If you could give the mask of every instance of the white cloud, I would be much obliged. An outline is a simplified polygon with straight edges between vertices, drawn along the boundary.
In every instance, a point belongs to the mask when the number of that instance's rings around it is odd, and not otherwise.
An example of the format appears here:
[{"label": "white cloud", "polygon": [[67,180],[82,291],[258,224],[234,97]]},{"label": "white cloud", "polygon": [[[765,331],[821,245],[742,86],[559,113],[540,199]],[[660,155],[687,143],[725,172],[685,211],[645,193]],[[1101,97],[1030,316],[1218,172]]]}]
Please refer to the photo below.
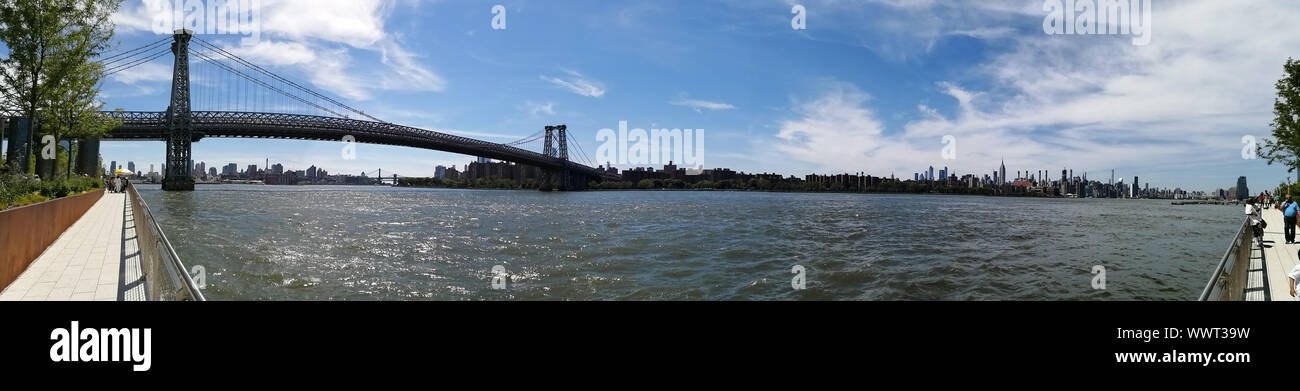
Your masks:
[{"label": "white cloud", "polygon": [[879,164],[917,163],[920,157],[911,146],[896,139],[884,136],[884,126],[865,105],[870,97],[852,84],[836,82],[831,84],[821,96],[814,100],[795,104],[794,113],[800,118],[783,122],[776,137],[780,140],[775,147],[785,158],[810,163],[818,169],[851,172],[866,170],[870,172],[888,171],[894,167]]},{"label": "white cloud", "polygon": [[[1242,135],[1267,136],[1276,79],[1280,77],[1283,61],[1300,46],[1300,34],[1290,26],[1300,17],[1300,8],[1289,4],[1225,2],[1209,0],[1162,3],[1154,11],[1151,44],[1132,46],[1130,36],[1045,35],[1039,30],[1014,30],[1008,26],[1041,26],[1043,12],[1023,4],[926,2],[910,3],[880,0],[875,3],[896,7],[880,19],[897,21],[853,31],[881,40],[862,45],[888,58],[923,56],[943,36],[962,35],[993,41],[986,61],[969,66],[959,81],[939,81],[933,86],[956,105],[951,109],[929,103],[917,105],[916,119],[896,129],[884,129],[879,133],[864,130],[876,123],[865,99],[852,92],[832,92],[815,101],[824,107],[796,106],[801,119],[784,122],[778,136],[791,156],[827,167],[861,170],[880,160],[891,162],[885,171],[913,172],[930,165],[950,164],[961,172],[989,173],[1005,155],[1009,169],[1094,169],[1094,177],[1114,167],[1129,172],[1160,173],[1166,184],[1229,185],[1228,180],[1200,178],[1204,175],[1222,176],[1281,172],[1281,168],[1266,168],[1258,160],[1245,163],[1240,158]],[[806,7],[829,19],[853,16],[827,11],[846,9],[847,3],[813,0]],[[943,135],[954,135],[958,141],[958,161],[942,161],[939,154]],[[1224,172],[1188,174],[1189,167],[1203,167]],[[880,51],[890,47],[906,49],[898,52]],[[820,20],[831,25],[839,20]]]},{"label": "white cloud", "polygon": [[252,46],[237,46],[225,48],[225,50],[259,65],[273,65],[278,66],[307,64],[317,61],[316,51],[299,42],[293,42],[264,40]]},{"label": "white cloud", "polygon": [[601,83],[585,79],[578,71],[566,70],[569,75],[567,80],[556,77],[540,76],[541,79],[579,95],[591,97],[602,97],[606,92]]},{"label": "white cloud", "polygon": [[[938,83],[941,90],[958,102],[958,109],[948,117],[929,110],[906,127],[906,138],[927,139],[953,133],[965,150],[1003,151],[1024,165],[1041,166],[1141,167],[1154,169],[1208,159],[1239,160],[1241,135],[1266,136],[1275,80],[1280,76],[1283,60],[1300,45],[1300,36],[1287,27],[1300,16],[1295,6],[1204,1],[1169,3],[1156,10],[1150,46],[1132,46],[1129,37],[1024,35],[1013,38],[1014,46],[976,69],[998,89],[982,92],[969,91],[951,83]],[[1003,134],[1001,142],[982,146],[965,142],[967,138],[994,133]],[[989,166],[995,156],[991,153],[973,166]]]},{"label": "white cloud", "polygon": [[555,104],[553,102],[539,103],[528,101],[519,107],[520,111],[527,113],[531,116],[535,117],[540,114],[555,115],[556,113],[554,109]]},{"label": "white cloud", "polygon": [[382,61],[393,73],[385,73],[381,83],[385,89],[394,90],[429,91],[441,91],[445,88],[447,83],[442,77],[420,65],[416,60],[416,56],[407,51],[390,39],[383,41],[380,46],[383,55]]},{"label": "white cloud", "polygon": [[691,99],[680,99],[669,102],[669,104],[673,105],[689,107],[694,109],[698,112],[702,110],[731,110],[736,108],[735,106],[725,103]]},{"label": "white cloud", "polygon": [[172,66],[168,65],[164,65],[156,61],[141,64],[115,73],[109,77],[122,83],[129,84],[135,84],[141,81],[149,82],[168,81],[172,80]]},{"label": "white cloud", "polygon": [[[226,46],[225,49],[262,66],[292,67],[306,74],[313,84],[350,100],[370,100],[374,95],[373,90],[440,91],[446,89],[447,81],[419,61],[419,56],[398,44],[396,38],[385,30],[387,18],[394,2],[389,0],[318,1],[313,0],[262,0],[260,11],[260,43],[248,46]],[[114,17],[120,30],[152,32],[157,10],[171,3],[164,0],[144,0],[138,3],[127,3]],[[352,66],[352,52],[349,48],[376,52],[386,72],[360,72]],[[221,42],[220,36],[207,36],[208,41]]]}]

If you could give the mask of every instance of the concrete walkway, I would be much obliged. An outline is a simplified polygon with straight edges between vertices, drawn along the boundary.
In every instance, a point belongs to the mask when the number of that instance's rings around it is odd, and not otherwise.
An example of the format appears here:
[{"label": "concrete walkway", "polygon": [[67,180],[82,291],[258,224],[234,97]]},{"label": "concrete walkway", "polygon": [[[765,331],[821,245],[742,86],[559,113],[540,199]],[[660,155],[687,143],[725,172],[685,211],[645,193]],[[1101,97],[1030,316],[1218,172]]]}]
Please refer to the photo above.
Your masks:
[{"label": "concrete walkway", "polygon": [[[1284,233],[1284,225],[1282,212],[1270,207],[1261,214],[1267,223],[1263,240],[1264,247],[1262,255],[1257,247],[1252,251],[1248,282],[1246,288],[1246,301],[1296,301],[1297,299],[1289,294],[1289,280],[1287,276],[1300,260],[1297,254],[1300,249],[1300,244],[1286,244]],[[1300,240],[1299,234],[1296,240]]]},{"label": "concrete walkway", "polygon": [[145,299],[143,279],[141,272],[134,225],[126,195],[121,193],[107,193],[33,262],[23,274],[0,294],[0,301],[116,301]]}]

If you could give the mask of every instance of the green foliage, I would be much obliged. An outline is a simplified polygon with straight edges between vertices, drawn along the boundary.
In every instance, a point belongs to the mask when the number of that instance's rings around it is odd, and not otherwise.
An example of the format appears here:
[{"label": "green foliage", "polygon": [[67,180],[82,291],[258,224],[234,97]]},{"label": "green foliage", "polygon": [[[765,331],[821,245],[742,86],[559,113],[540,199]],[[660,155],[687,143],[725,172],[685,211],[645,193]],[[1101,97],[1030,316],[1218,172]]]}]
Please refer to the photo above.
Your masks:
[{"label": "green foliage", "polygon": [[66,179],[43,181],[29,175],[17,174],[0,177],[0,209],[5,209],[88,192],[102,188],[103,184],[100,179],[89,177],[77,177]]},{"label": "green foliage", "polygon": [[1288,58],[1283,67],[1283,76],[1275,85],[1277,96],[1274,103],[1274,112],[1275,118],[1270,125],[1272,129],[1272,138],[1264,140],[1263,144],[1257,147],[1258,155],[1268,160],[1270,165],[1276,162],[1286,166],[1289,172],[1293,172],[1300,167],[1300,61]]},{"label": "green foliage", "polygon": [[[0,60],[0,98],[21,111],[23,117],[33,118],[33,140],[39,140],[41,135],[54,135],[56,139],[102,134],[108,130],[102,127],[109,123],[98,114],[101,104],[96,101],[99,83],[105,69],[93,60],[110,48],[114,27],[113,17],[122,0],[0,0],[0,40],[10,52]],[[33,143],[32,148],[39,148],[39,143]]]}]

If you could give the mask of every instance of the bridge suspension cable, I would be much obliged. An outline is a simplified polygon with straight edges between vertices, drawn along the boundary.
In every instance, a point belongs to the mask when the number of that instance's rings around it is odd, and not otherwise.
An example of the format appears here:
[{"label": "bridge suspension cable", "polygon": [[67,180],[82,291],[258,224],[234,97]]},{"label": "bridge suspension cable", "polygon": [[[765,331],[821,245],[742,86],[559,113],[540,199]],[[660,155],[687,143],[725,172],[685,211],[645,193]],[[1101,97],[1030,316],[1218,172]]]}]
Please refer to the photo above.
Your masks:
[{"label": "bridge suspension cable", "polygon": [[169,48],[141,56],[126,63],[119,64],[111,68],[107,68],[103,71],[105,77],[121,72],[152,61],[169,54],[170,50]]},{"label": "bridge suspension cable", "polygon": [[151,51],[147,49],[155,48],[159,46],[166,46],[170,49],[170,45],[164,43],[173,39],[170,36],[157,41],[129,50],[107,57],[101,59],[97,61],[106,67],[113,64],[134,56],[138,53],[144,51]]},{"label": "bridge suspension cable", "polygon": [[[232,67],[213,57],[208,55],[203,51],[196,48],[191,48],[190,53],[203,60],[211,64],[221,68],[247,81],[254,83],[279,94],[307,105],[342,118],[348,118],[343,114],[291,93]],[[241,92],[241,97],[244,101],[248,101],[248,95]],[[246,91],[248,87],[242,86],[236,86],[241,90]]]},{"label": "bridge suspension cable", "polygon": [[[579,153],[576,155],[582,159],[579,163],[582,163],[588,166],[594,167],[595,165],[590,158],[581,147],[580,143],[569,141],[569,146],[576,147],[576,151]],[[568,138],[567,140],[572,140],[572,138]],[[571,148],[570,150],[575,150],[575,148]]]},{"label": "bridge suspension cable", "polygon": [[[313,97],[324,101],[350,112],[354,113],[377,122],[386,122],[357,109],[347,105],[325,95],[305,87],[288,79],[271,72],[201,38],[195,37],[192,40],[204,48],[218,55],[243,66],[251,69],[269,77],[288,86],[303,92]],[[345,118],[348,116],[339,114],[332,110],[324,109],[325,110]]]},{"label": "bridge suspension cable", "polygon": [[515,141],[502,144],[509,146],[516,146],[526,144],[542,139],[544,136],[544,131],[538,131],[538,132]]}]

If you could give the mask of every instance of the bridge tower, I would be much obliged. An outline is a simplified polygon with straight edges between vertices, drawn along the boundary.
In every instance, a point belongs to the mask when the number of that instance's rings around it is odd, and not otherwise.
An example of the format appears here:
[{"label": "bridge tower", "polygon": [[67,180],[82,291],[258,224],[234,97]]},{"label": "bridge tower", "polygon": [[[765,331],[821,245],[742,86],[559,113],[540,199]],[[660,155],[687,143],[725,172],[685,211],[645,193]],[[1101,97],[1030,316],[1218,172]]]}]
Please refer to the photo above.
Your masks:
[{"label": "bridge tower", "polygon": [[559,125],[554,128],[558,131],[558,157],[563,160],[567,162],[569,158],[568,156],[567,145],[566,131],[567,127],[566,125]]},{"label": "bridge tower", "polygon": [[560,181],[559,190],[564,191],[570,190],[575,187],[572,183],[573,177],[569,168],[569,159],[567,147],[567,137],[566,133],[567,125],[559,125],[554,128],[558,131],[558,156],[562,161],[563,166],[560,172],[559,179]]},{"label": "bridge tower", "polygon": [[555,169],[543,169],[541,184],[541,190],[548,191],[555,189],[562,191],[584,189],[586,184],[581,176],[571,172],[567,144],[567,126],[563,125],[545,126],[545,143],[543,149],[543,155],[559,159],[561,163],[561,168]]},{"label": "bridge tower", "polygon": [[550,157],[555,157],[554,138],[553,140],[555,127],[553,126],[545,126],[545,135],[542,155]]},{"label": "bridge tower", "polygon": [[166,151],[166,169],[162,187],[165,191],[194,191],[195,184],[192,174],[191,155],[193,128],[191,110],[188,47],[193,31],[184,28],[175,32],[171,50],[174,54],[173,82],[170,99],[165,121],[167,130]]}]

